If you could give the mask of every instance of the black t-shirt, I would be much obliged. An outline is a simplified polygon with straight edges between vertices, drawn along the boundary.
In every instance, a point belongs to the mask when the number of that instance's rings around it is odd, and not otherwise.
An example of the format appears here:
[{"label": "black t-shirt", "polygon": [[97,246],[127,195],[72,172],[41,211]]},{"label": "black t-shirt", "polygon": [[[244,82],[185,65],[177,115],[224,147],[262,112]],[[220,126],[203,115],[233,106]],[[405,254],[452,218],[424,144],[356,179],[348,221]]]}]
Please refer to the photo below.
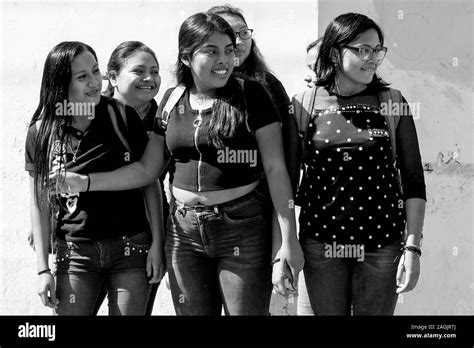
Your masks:
[{"label": "black t-shirt", "polygon": [[[336,95],[323,88],[319,88],[315,104],[315,116],[309,124],[307,150],[307,157],[305,161],[306,174],[303,178],[297,198],[301,206],[300,221],[300,236],[313,238],[323,243],[352,244],[364,245],[367,250],[382,247],[402,238],[405,228],[405,214],[404,199],[397,181],[397,173],[392,163],[391,143],[385,118],[380,115],[380,104],[376,91],[369,88],[353,96],[345,97]],[[402,177],[406,189],[405,198],[417,197],[425,199],[423,173],[417,147],[406,153],[405,140],[401,138],[397,142],[397,150],[402,167]],[[402,117],[397,129],[398,137],[409,135],[407,121]]]},{"label": "black t-shirt", "polygon": [[[263,174],[263,169],[256,140],[253,132],[267,125],[278,121],[278,114],[268,92],[258,81],[251,79],[245,79],[243,87],[247,112],[247,122],[249,129],[243,123],[235,136],[225,149],[218,149],[209,141],[208,132],[209,122],[212,116],[212,108],[200,112],[192,109],[189,103],[189,92],[188,88],[170,113],[167,129],[165,134],[158,117],[153,131],[161,135],[166,135],[166,143],[171,155],[172,160],[170,166],[170,183],[179,188],[195,191],[212,191],[244,186],[261,178]],[[160,105],[158,115],[160,115],[173,89],[166,92]],[[200,114],[203,124],[199,127],[194,127]]]},{"label": "black t-shirt", "polygon": [[[149,232],[150,228],[146,216],[142,189],[119,191],[105,191],[83,192],[68,197],[62,193],[59,203],[61,208],[57,217],[56,237],[70,241],[99,240],[122,235],[130,236],[142,232]],[[80,141],[79,147],[71,148],[70,142],[63,144],[61,153],[58,139],[55,143],[53,157],[53,165],[62,159],[69,168],[77,168],[76,172],[81,174],[111,171],[135,161],[139,160],[145,149],[148,139],[141,120],[133,108],[124,105],[127,121],[126,127],[120,114],[115,115],[122,133],[129,143],[131,155],[126,149],[113,128],[109,112],[114,112],[111,105],[120,105],[118,101],[102,96],[100,102],[95,108],[95,116],[86,132],[82,132],[72,127],[68,127],[67,132],[69,137],[73,137]],[[28,131],[26,142],[25,162],[25,169],[30,172],[34,172],[35,168],[34,158],[35,148],[35,138],[37,134],[37,125],[32,125]],[[77,159],[73,162],[74,152]]]}]

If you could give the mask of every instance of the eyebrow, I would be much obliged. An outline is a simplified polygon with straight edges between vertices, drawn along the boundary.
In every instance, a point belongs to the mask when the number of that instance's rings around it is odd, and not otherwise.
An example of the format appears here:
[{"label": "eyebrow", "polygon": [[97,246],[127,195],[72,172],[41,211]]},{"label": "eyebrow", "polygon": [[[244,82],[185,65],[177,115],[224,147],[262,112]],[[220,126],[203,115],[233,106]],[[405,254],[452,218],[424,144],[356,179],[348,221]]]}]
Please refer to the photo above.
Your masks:
[{"label": "eyebrow", "polygon": [[[135,65],[131,67],[132,69],[139,68],[146,68],[146,66],[144,65]],[[152,65],[151,68],[159,68],[159,65]]]},{"label": "eyebrow", "polygon": [[[217,45],[211,44],[206,44],[201,48],[220,48]],[[231,43],[225,46],[225,48],[226,48],[230,46],[234,47],[233,46],[233,44]]]},{"label": "eyebrow", "polygon": [[356,47],[368,47],[372,48],[383,47],[383,46],[381,43],[379,44],[374,47],[370,46],[372,45],[365,44],[361,44],[358,46]]},{"label": "eyebrow", "polygon": [[[72,73],[73,76],[86,72],[85,68],[84,70],[78,71],[80,72]],[[93,69],[99,66],[97,62],[96,64],[94,64],[93,68],[91,69]]]}]

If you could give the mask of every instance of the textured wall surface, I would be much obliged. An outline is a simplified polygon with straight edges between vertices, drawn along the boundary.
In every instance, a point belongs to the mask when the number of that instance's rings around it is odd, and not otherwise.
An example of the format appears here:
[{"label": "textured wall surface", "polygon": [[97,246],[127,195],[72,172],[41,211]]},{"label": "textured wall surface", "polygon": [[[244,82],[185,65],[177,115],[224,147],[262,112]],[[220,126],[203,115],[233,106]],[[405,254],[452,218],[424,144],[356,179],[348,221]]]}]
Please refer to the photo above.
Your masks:
[{"label": "textured wall surface", "polygon": [[[471,26],[472,6],[470,1],[445,2],[405,1],[320,1],[293,2],[232,2],[244,10],[249,26],[255,29],[258,43],[269,64],[291,95],[305,88],[303,81],[306,44],[323,32],[330,20],[340,13],[355,11],[367,14],[383,26],[389,53],[381,68],[383,77],[401,91],[409,102],[420,103],[420,116],[416,122],[423,160],[432,169],[425,173],[428,197],[425,224],[421,277],[415,290],[400,297],[395,314],[470,314],[474,313],[473,238],[473,170],[472,49]],[[16,1],[1,3],[0,137],[0,315],[49,314],[50,310],[43,307],[36,293],[36,268],[34,252],[27,246],[26,238],[30,226],[28,177],[24,169],[24,143],[27,125],[37,104],[44,60],[50,49],[61,40],[78,40],[89,44],[98,52],[100,67],[104,71],[108,57],[115,46],[126,40],[141,40],[154,49],[160,61],[163,84],[157,100],[172,82],[171,73],[176,56],[178,27],[187,16],[220,3],[206,2],[116,3],[45,3]],[[159,289],[154,309],[155,315],[174,314],[169,291],[163,284]],[[278,315],[295,314],[295,300],[287,301],[278,296],[272,296],[271,313]],[[99,314],[106,314],[105,303]],[[444,158],[436,162],[440,152]]]}]

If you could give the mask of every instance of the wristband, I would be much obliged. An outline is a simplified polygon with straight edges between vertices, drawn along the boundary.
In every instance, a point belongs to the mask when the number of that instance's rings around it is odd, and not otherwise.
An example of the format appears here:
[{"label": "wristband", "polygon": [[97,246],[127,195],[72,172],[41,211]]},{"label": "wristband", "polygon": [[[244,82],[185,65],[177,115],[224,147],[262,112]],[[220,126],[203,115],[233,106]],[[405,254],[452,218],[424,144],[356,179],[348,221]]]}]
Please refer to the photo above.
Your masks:
[{"label": "wristband", "polygon": [[414,253],[419,257],[421,257],[422,253],[420,248],[415,246],[409,245],[405,246],[400,250],[405,251],[409,251]]},{"label": "wristband", "polygon": [[43,273],[48,273],[49,272],[50,274],[51,270],[52,269],[48,268],[40,272],[38,272],[38,275],[45,274]]},{"label": "wristband", "polygon": [[280,258],[276,258],[278,259],[273,260],[271,263],[272,266],[277,263],[281,261]]},{"label": "wristband", "polygon": [[88,181],[87,183],[87,187],[85,192],[88,192],[90,188],[91,179],[89,174],[87,174]]}]

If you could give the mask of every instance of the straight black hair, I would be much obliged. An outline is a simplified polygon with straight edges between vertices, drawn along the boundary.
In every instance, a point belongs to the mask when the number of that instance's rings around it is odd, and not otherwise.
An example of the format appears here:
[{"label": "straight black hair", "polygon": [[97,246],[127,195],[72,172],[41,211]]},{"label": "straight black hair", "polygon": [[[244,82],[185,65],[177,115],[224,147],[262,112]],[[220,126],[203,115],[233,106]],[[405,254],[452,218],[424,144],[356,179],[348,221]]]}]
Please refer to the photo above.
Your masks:
[{"label": "straight black hair", "polygon": [[[338,16],[327,26],[319,51],[315,70],[317,81],[316,85],[321,86],[325,86],[331,89],[335,86],[335,81],[338,64],[334,63],[332,59],[334,49],[339,53],[338,57],[340,57],[340,51],[343,46],[357,39],[361,34],[370,29],[375,29],[383,46],[384,38],[381,28],[371,19],[364,15],[356,13],[347,13]],[[384,88],[389,85],[376,72],[369,86],[377,88]]]},{"label": "straight black hair", "polygon": [[56,200],[50,200],[50,194],[51,190],[49,176],[53,159],[52,155],[54,148],[61,153],[65,147],[65,127],[70,126],[72,122],[72,118],[68,116],[60,116],[56,115],[56,103],[61,104],[69,99],[68,93],[72,75],[71,68],[72,61],[80,54],[87,51],[91,53],[97,61],[97,56],[94,50],[89,46],[81,42],[73,41],[68,42],[62,42],[57,45],[49,52],[44,65],[42,80],[40,91],[40,98],[38,106],[31,119],[30,127],[41,121],[35,140],[35,146],[34,161],[36,169],[34,175],[34,181],[35,199],[39,207],[45,207],[47,201],[50,208],[57,208],[57,204]]},{"label": "straight black hair", "polygon": [[[194,87],[194,82],[190,68],[183,61],[190,62],[193,58],[194,53],[203,46],[210,37],[216,33],[220,33],[229,36],[234,47],[236,46],[235,34],[229,24],[221,17],[215,14],[203,13],[196,13],[185,20],[181,26],[179,32],[179,39],[178,56],[176,68],[176,79],[178,84],[182,84],[189,88]],[[218,148],[224,147],[229,140],[235,135],[241,125],[245,123],[245,116],[243,91],[235,77],[231,76],[224,87],[217,89],[216,94],[217,98],[213,105],[213,114],[209,125],[208,136],[211,143]]]}]

